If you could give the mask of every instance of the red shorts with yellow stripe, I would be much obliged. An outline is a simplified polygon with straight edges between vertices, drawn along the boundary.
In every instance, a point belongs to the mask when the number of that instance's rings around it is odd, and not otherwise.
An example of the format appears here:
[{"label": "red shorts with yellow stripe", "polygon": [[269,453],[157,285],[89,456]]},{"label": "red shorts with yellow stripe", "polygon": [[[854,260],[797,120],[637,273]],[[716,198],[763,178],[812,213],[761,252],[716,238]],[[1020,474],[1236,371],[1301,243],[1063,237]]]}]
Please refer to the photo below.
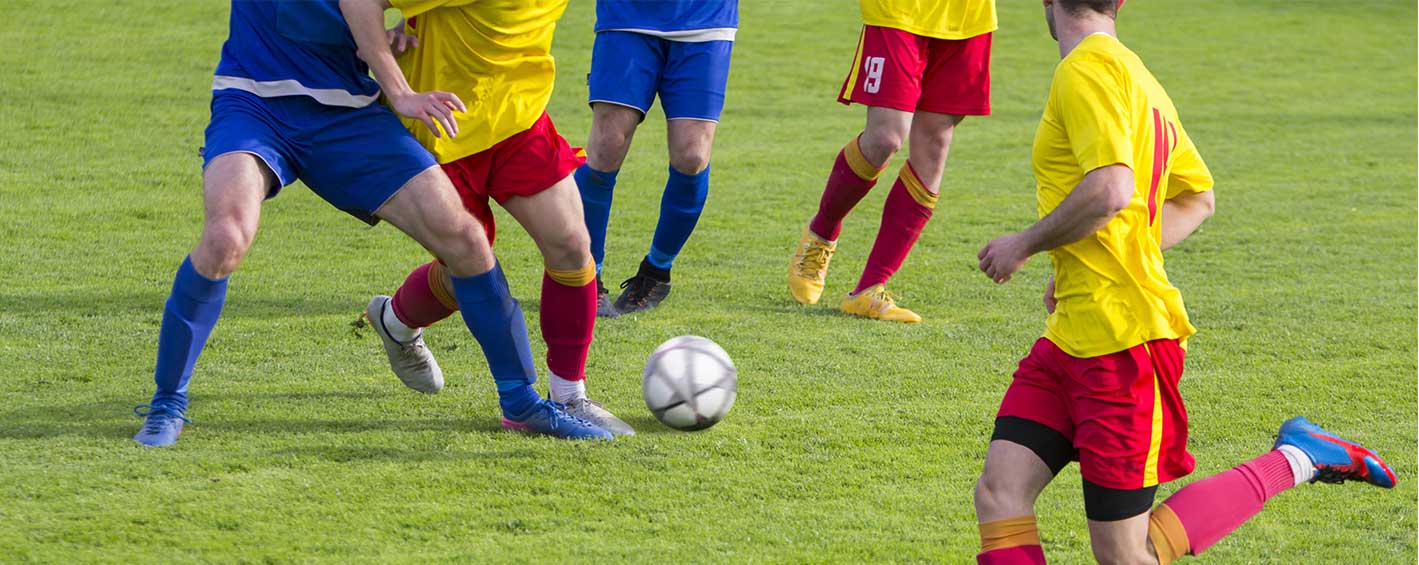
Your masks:
[{"label": "red shorts with yellow stripe", "polygon": [[584,156],[579,156],[556,130],[549,116],[545,112],[531,127],[508,138],[485,150],[442,165],[444,171],[456,189],[466,209],[484,225],[490,245],[494,240],[496,228],[489,202],[490,198],[501,204],[513,197],[534,195],[550,188],[568,176],[585,161]]},{"label": "red shorts with yellow stripe", "polygon": [[1003,400],[998,417],[1012,416],[1036,422],[1057,431],[1073,443],[1084,479],[1099,486],[1122,490],[1147,488],[1188,475],[1194,468],[1194,458],[1186,451],[1187,415],[1177,386],[1183,370],[1184,350],[1172,339],[1151,341],[1117,353],[1091,358],[1073,358],[1047,339],[1041,337],[1021,363]]},{"label": "red shorts with yellow stripe", "polygon": [[908,112],[921,111],[960,115],[990,115],[990,78],[989,69],[992,34],[988,33],[961,40],[945,40],[917,35],[898,29],[875,26],[864,26],[853,65],[840,92],[839,101],[844,104],[856,103]]}]

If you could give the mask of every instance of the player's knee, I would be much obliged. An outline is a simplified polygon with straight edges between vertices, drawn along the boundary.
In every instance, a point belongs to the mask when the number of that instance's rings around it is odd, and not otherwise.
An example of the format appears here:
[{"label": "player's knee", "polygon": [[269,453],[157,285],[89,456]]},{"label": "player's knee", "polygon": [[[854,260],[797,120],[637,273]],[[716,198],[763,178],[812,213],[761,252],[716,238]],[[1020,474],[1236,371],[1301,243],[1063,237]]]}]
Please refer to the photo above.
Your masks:
[{"label": "player's knee", "polygon": [[492,255],[483,226],[470,215],[459,214],[455,220],[430,226],[430,239],[425,245],[449,266],[451,272],[457,276],[468,276],[486,271],[492,267],[493,262]]},{"label": "player's knee", "polygon": [[859,138],[859,147],[865,156],[875,164],[880,165],[885,164],[904,144],[907,132],[893,128],[884,127],[865,130]]},{"label": "player's knee", "polygon": [[696,175],[708,168],[710,160],[710,147],[693,146],[672,151],[670,158],[670,166],[678,172],[687,175]]},{"label": "player's knee", "polygon": [[207,222],[204,228],[201,240],[192,254],[193,263],[198,272],[210,278],[222,278],[235,271],[251,246],[255,233],[254,225],[248,228],[246,223],[237,218],[217,218]]},{"label": "player's knee", "polygon": [[977,482],[974,492],[974,502],[978,515],[992,515],[1011,514],[1011,510],[1023,506],[1030,506],[1030,501],[1026,500],[1025,491],[998,475],[991,473],[982,473]]},{"label": "player's knee", "polygon": [[585,266],[593,260],[590,251],[590,237],[585,229],[575,230],[551,242],[543,249],[544,261],[548,267],[561,270],[577,269]]}]

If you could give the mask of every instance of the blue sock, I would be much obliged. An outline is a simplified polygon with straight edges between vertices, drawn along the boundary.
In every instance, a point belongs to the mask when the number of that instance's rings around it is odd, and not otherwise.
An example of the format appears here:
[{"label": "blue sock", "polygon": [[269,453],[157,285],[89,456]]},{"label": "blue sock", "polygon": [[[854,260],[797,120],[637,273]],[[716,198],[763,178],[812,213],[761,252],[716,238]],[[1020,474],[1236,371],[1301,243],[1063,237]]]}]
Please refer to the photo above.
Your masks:
[{"label": "blue sock", "polygon": [[660,214],[647,260],[654,267],[664,270],[671,269],[673,262],[691,235],[702,212],[708,192],[710,171],[708,167],[696,175],[687,175],[679,172],[671,167],[661,202]]},{"label": "blue sock", "polygon": [[471,277],[451,277],[453,289],[465,323],[481,346],[496,384],[501,408],[505,416],[521,416],[542,399],[531,386],[537,378],[523,313],[518,302],[511,296],[507,282],[499,264],[495,264],[491,271]]},{"label": "blue sock", "polygon": [[604,172],[594,170],[588,165],[584,164],[575,171],[574,175],[582,200],[585,219],[591,243],[591,251],[596,267],[596,273],[600,273],[605,253],[605,245],[614,188],[618,171]]},{"label": "blue sock", "polygon": [[185,411],[187,406],[187,391],[194,366],[222,310],[227,288],[227,279],[212,280],[202,276],[193,268],[190,257],[184,259],[176,274],[170,296],[166,302],[159,335],[155,375],[156,391],[152,400],[153,405],[165,404]]}]

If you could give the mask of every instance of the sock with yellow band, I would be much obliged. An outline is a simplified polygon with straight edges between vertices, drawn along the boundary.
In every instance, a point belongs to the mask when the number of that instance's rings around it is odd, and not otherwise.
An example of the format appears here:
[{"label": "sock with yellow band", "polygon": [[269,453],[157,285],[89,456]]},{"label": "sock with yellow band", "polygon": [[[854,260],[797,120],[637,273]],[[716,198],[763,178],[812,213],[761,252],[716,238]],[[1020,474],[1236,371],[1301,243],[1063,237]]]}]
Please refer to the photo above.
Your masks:
[{"label": "sock with yellow band", "polygon": [[983,523],[978,526],[981,538],[981,551],[977,556],[977,564],[982,565],[1042,565],[1046,563],[1042,550],[1034,516],[1029,515]]},{"label": "sock with yellow band", "polygon": [[860,150],[858,138],[854,138],[838,155],[828,179],[820,201],[820,209],[810,223],[810,228],[814,234],[827,241],[835,241],[840,233],[843,219],[872,188],[881,174],[883,166],[869,162]]},{"label": "sock with yellow band", "polygon": [[542,334],[547,346],[547,366],[551,374],[549,389],[552,400],[565,403],[585,395],[585,364],[593,333],[596,315],[595,262],[590,262],[578,269],[560,270],[547,267],[544,274],[540,307],[540,321]]},{"label": "sock with yellow band", "polygon": [[929,191],[920,180],[909,161],[904,164],[884,206],[878,234],[868,258],[863,274],[853,294],[878,284],[885,284],[902,264],[933,214],[937,199],[937,195]]}]

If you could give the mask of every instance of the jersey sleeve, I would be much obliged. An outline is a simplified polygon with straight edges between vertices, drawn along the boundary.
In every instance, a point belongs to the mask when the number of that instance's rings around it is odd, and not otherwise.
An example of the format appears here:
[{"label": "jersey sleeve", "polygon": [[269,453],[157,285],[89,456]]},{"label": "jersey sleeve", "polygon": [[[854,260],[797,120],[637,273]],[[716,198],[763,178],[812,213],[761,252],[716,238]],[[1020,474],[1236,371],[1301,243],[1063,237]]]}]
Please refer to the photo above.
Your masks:
[{"label": "jersey sleeve", "polygon": [[1214,181],[1209,169],[1201,158],[1197,149],[1186,132],[1180,130],[1178,145],[1174,159],[1168,176],[1165,199],[1171,199],[1185,192],[1194,193],[1205,192],[1213,188]]},{"label": "jersey sleeve", "polygon": [[391,6],[399,10],[405,18],[413,17],[436,8],[445,7],[452,7],[468,5],[473,3],[477,0],[390,0]]},{"label": "jersey sleeve", "polygon": [[1133,135],[1127,96],[1118,70],[1106,63],[1086,59],[1061,66],[1057,72],[1054,82],[1058,116],[1062,122],[1072,150],[1081,169],[1086,173],[1102,167],[1117,164],[1132,166],[1134,156],[1132,139]]}]

